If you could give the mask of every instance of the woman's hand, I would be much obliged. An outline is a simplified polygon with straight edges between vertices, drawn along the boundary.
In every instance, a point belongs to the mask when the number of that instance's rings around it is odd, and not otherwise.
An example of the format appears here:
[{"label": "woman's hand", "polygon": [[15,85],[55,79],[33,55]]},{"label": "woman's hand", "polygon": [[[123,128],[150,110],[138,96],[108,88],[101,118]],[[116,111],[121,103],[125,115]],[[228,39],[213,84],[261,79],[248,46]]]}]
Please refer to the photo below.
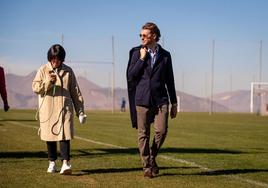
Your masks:
[{"label": "woman's hand", "polygon": [[57,77],[55,72],[54,71],[50,71],[49,73],[50,81],[53,85],[54,83],[55,85]]}]

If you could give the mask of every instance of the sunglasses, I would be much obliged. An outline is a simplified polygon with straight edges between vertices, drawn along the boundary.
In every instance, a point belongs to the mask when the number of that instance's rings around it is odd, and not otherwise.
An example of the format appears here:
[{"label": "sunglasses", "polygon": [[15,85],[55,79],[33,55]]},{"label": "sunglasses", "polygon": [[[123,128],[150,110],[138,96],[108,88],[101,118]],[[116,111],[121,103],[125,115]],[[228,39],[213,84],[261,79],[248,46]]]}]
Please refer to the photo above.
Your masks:
[{"label": "sunglasses", "polygon": [[144,37],[142,38],[149,38],[147,37],[151,35],[139,34],[140,38]]}]

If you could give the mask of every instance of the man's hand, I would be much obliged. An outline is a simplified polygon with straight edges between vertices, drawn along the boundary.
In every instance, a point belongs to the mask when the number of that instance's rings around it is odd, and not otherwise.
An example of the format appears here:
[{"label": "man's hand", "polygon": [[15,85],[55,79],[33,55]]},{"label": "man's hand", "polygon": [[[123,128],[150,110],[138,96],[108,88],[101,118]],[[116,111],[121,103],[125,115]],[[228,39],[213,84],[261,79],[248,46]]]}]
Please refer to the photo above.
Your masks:
[{"label": "man's hand", "polygon": [[140,58],[143,62],[144,61],[147,54],[147,51],[146,47],[142,47],[140,50]]},{"label": "man's hand", "polygon": [[170,112],[170,115],[171,119],[176,118],[177,114],[177,104],[172,104]]},{"label": "man's hand", "polygon": [[4,111],[7,112],[8,111],[10,107],[9,108],[8,104],[4,104]]}]

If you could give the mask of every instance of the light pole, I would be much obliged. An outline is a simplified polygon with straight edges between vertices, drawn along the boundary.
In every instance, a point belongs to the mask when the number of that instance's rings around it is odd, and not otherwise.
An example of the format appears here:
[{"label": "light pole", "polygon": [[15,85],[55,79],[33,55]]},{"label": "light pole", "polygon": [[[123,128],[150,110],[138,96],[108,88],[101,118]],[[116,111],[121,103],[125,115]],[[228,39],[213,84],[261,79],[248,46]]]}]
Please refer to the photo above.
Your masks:
[{"label": "light pole", "polygon": [[210,110],[209,114],[211,115],[213,112],[213,94],[214,90],[213,92],[214,88],[214,58],[215,44],[215,40],[213,40],[212,43],[212,48],[211,63],[211,89],[210,104]]}]

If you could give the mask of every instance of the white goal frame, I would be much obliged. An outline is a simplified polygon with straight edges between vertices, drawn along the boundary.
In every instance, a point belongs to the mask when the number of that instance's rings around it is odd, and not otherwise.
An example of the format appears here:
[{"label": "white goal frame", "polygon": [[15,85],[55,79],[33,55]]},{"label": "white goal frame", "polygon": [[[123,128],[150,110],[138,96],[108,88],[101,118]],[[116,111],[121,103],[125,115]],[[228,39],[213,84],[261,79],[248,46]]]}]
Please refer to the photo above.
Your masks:
[{"label": "white goal frame", "polygon": [[[250,112],[253,113],[254,111],[254,94],[259,94],[261,102],[263,97],[264,98],[265,96],[268,97],[268,82],[252,82],[251,85],[250,102]],[[268,115],[267,107],[268,107],[268,106],[267,105],[266,107],[266,108],[262,106],[262,101],[259,108],[260,113],[263,115]],[[263,111],[267,110],[266,114],[263,113]],[[267,103],[266,106],[267,104],[268,105]]]}]

